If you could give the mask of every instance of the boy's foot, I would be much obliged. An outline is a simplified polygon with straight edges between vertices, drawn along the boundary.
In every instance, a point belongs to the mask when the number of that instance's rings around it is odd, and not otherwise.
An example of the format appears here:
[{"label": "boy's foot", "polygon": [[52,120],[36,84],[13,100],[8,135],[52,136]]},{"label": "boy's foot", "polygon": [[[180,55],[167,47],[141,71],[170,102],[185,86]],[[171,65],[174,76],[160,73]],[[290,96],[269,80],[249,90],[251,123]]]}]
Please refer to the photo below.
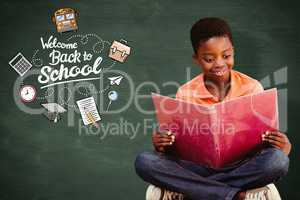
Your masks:
[{"label": "boy's foot", "polygon": [[146,193],[146,200],[184,200],[184,198],[183,194],[178,193],[170,191],[151,185],[149,186],[148,187]]},{"label": "boy's foot", "polygon": [[281,200],[280,194],[279,193],[274,184],[270,184],[263,187],[250,190],[248,190],[246,191],[246,195],[245,200]]}]

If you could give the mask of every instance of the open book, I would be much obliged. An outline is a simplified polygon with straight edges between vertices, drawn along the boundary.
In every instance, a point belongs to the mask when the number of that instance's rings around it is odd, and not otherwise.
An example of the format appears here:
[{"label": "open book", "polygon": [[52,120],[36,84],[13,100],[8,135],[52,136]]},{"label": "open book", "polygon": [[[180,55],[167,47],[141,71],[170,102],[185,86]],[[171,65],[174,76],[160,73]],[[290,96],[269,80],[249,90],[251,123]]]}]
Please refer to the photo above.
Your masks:
[{"label": "open book", "polygon": [[240,97],[230,100],[207,106],[190,103],[152,93],[152,97],[156,110],[156,114],[160,129],[173,131],[176,138],[173,147],[177,154],[182,159],[188,160],[214,168],[220,168],[241,159],[249,153],[261,147],[262,141],[262,135],[265,130],[278,130],[278,119],[277,90],[274,88],[263,92]]}]

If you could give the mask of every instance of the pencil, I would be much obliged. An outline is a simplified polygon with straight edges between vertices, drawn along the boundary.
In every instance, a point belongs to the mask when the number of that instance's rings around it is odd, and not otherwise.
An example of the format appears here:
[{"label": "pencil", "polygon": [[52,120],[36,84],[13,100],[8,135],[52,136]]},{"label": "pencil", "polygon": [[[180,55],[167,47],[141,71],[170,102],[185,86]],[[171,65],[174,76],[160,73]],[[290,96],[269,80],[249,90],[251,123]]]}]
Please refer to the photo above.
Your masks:
[{"label": "pencil", "polygon": [[90,112],[86,112],[86,115],[88,119],[88,121],[92,123],[95,127],[99,128],[99,125],[95,120],[93,116]]}]

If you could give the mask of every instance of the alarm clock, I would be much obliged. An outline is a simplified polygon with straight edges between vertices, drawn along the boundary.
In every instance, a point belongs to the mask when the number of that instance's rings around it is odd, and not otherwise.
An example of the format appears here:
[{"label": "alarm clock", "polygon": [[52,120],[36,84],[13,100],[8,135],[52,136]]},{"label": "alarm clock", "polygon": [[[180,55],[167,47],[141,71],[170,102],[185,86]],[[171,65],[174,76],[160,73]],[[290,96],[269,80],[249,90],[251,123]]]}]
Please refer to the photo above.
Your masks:
[{"label": "alarm clock", "polygon": [[36,96],[36,90],[34,86],[30,85],[25,85],[21,87],[20,92],[20,96],[22,101],[25,102],[31,102],[35,100]]}]

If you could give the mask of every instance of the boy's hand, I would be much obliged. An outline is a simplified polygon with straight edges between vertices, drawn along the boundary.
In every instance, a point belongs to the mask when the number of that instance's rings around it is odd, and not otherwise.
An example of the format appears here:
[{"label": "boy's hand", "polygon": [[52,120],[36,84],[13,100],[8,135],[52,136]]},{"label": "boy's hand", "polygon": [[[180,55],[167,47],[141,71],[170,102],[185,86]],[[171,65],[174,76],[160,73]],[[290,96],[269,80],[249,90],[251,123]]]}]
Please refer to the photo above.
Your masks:
[{"label": "boy's hand", "polygon": [[262,136],[262,140],[267,143],[274,147],[281,149],[286,155],[290,155],[289,154],[291,150],[291,142],[290,144],[289,140],[286,135],[278,131],[266,131]]},{"label": "boy's hand", "polygon": [[175,141],[175,135],[172,133],[168,131],[163,133],[154,132],[152,136],[152,141],[154,146],[156,150],[156,151],[161,152],[165,152],[165,147],[173,145],[173,144]]}]

